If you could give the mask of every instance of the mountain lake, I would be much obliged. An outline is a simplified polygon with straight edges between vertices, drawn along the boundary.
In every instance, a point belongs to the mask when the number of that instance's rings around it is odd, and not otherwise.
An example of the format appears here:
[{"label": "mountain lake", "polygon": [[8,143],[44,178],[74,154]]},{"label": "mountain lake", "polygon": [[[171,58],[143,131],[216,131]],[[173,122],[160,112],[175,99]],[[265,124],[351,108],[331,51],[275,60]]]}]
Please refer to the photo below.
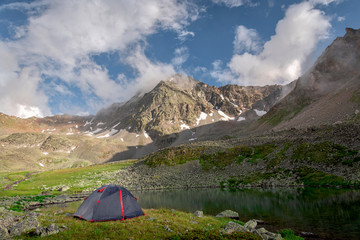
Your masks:
[{"label": "mountain lake", "polygon": [[285,228],[292,228],[296,233],[305,232],[310,232],[318,235],[322,239],[360,239],[360,190],[342,189],[318,188],[304,187],[306,188],[270,188],[264,189],[260,188],[240,189],[234,191],[230,191],[216,188],[208,189],[172,190],[132,192],[139,200],[141,207],[146,208],[164,208],[180,210],[188,212],[193,212],[197,210],[202,210],[205,215],[215,215],[224,210],[229,209],[238,212],[240,221],[247,221],[251,219],[259,219],[265,221],[263,227],[273,232]]}]

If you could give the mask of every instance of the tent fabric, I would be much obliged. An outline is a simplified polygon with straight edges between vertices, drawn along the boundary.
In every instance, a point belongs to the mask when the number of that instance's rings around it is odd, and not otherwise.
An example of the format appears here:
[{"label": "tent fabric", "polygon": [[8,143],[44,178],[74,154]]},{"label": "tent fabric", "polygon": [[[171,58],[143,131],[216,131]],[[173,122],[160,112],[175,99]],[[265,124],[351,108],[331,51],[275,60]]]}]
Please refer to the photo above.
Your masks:
[{"label": "tent fabric", "polygon": [[121,186],[115,185],[104,185],[97,189],[88,196],[80,206],[76,212],[75,211],[74,217],[78,217],[84,219],[88,221],[100,221],[123,220],[139,216],[145,215],[138,203],[137,200],[128,190]]}]

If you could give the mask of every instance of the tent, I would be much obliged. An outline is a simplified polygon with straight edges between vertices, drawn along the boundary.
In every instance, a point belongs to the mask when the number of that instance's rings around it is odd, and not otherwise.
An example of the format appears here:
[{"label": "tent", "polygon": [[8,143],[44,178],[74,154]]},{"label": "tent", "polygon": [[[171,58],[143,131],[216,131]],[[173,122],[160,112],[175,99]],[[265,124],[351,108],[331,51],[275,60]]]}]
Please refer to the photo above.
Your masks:
[{"label": "tent", "polygon": [[139,216],[145,215],[138,203],[136,198],[125,188],[117,185],[104,185],[96,190],[88,196],[80,206],[74,215],[74,217],[78,217],[92,222],[95,221],[100,221],[123,220]]}]

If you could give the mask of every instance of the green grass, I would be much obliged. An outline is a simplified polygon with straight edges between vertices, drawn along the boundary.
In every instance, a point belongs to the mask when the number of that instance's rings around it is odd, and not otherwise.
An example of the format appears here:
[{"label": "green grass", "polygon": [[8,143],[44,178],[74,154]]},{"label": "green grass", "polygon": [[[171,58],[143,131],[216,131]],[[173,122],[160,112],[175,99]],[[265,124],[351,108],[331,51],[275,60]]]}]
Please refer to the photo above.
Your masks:
[{"label": "green grass", "polygon": [[269,159],[267,167],[267,170],[275,168],[277,166],[283,161],[287,158],[286,152],[288,151],[291,146],[291,143],[287,142],[288,143],[285,143],[280,151],[275,154],[273,158]]},{"label": "green grass", "polygon": [[284,239],[287,240],[304,240],[304,238],[300,237],[295,235],[294,231],[290,229],[284,229],[280,231],[279,232]]},{"label": "green grass", "polygon": [[262,160],[266,159],[269,154],[274,151],[275,147],[273,144],[262,144],[264,145],[259,145],[251,147],[248,147],[240,145],[232,148],[227,149],[223,151],[219,151],[211,154],[202,154],[200,157],[200,163],[204,170],[208,171],[212,169],[223,169],[227,166],[233,163],[242,163],[246,158],[248,162],[255,163]]},{"label": "green grass", "polygon": [[308,105],[309,105],[311,100],[306,98],[304,99],[295,99],[295,102],[288,102],[281,105],[279,109],[275,107],[267,114],[260,118],[260,122],[268,122],[270,125],[275,126],[279,124],[280,122],[294,118],[302,109]]},{"label": "green grass", "polygon": [[329,174],[323,172],[309,167],[301,167],[294,171],[300,177],[299,181],[304,183],[305,185],[312,186],[349,186],[360,187],[359,182],[355,183],[351,183],[351,182],[345,180],[342,177]]},{"label": "green grass", "polygon": [[[33,176],[28,180],[20,183],[12,189],[10,190],[0,192],[0,196],[30,195],[35,195],[41,193],[49,188],[64,185],[71,186],[68,192],[80,192],[85,189],[93,188],[103,184],[105,184],[112,180],[115,172],[127,166],[129,166],[137,160],[129,160],[108,164],[91,165],[83,168],[73,168],[42,172]],[[54,191],[53,194],[60,194],[60,192]]]},{"label": "green grass", "polygon": [[249,240],[251,239],[253,240],[262,239],[257,236],[253,234],[249,233],[235,232],[231,234],[223,234],[219,232],[210,231],[202,230],[194,230],[186,233],[180,234],[166,239],[173,240],[239,240],[237,239],[244,240]]},{"label": "green grass", "polygon": [[[79,202],[72,202],[62,209],[56,205],[40,209],[42,214],[39,219],[43,227],[55,223],[59,226],[65,225],[67,229],[57,234],[46,237],[43,239],[75,239],[79,240],[86,239],[255,239],[259,239],[256,235],[249,233],[237,233],[230,235],[224,235],[219,232],[224,228],[230,220],[226,218],[217,218],[210,216],[205,216],[201,218],[195,217],[192,213],[188,213],[166,209],[142,209],[146,215],[122,221],[93,222],[82,220],[64,215],[67,213],[74,213],[81,203]],[[24,234],[19,238],[24,239],[35,239],[40,238]],[[60,209],[64,212],[55,215]],[[165,229],[166,226],[171,229],[171,232]]]},{"label": "green grass", "polygon": [[335,164],[341,162],[343,158],[349,157],[353,157],[358,154],[358,150],[353,150],[341,145],[332,143],[327,141],[313,144],[306,142],[302,143],[297,146],[293,151],[292,160],[299,162],[308,161],[316,163],[324,163],[328,165]]},{"label": "green grass", "polygon": [[350,102],[355,103],[359,105],[360,105],[360,91],[357,91],[351,96],[350,101]]},{"label": "green grass", "polygon": [[178,164],[183,164],[189,161],[195,160],[198,159],[204,150],[204,147],[186,147],[178,146],[180,147],[170,148],[164,149],[152,154],[150,154],[146,159],[144,163],[150,167],[155,167],[161,165],[166,165],[170,166]]},{"label": "green grass", "polygon": [[50,198],[55,196],[52,195],[43,195],[39,196],[26,196],[15,202],[14,203],[14,204],[10,206],[9,210],[15,211],[17,212],[21,212],[25,211],[29,203],[34,203],[34,202],[38,203],[42,203],[45,198]]},{"label": "green grass", "polygon": [[26,175],[27,174],[31,172],[25,171],[22,172],[0,172],[0,188],[1,188],[16,181],[21,181],[19,180],[25,179]]}]

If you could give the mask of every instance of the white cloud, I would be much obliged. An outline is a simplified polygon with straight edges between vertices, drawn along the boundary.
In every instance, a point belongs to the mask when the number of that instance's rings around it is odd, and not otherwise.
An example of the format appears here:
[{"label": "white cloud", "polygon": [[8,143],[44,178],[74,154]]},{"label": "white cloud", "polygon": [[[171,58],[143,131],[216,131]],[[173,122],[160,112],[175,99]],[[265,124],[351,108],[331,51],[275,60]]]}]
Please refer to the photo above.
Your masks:
[{"label": "white cloud", "polygon": [[326,5],[328,5],[332,3],[338,4],[339,3],[343,1],[344,0],[310,0],[309,2],[314,5],[319,4],[328,6]]},{"label": "white cloud", "polygon": [[248,52],[257,52],[261,49],[260,44],[260,38],[256,30],[254,29],[249,29],[242,25],[241,25],[236,28],[235,34],[235,38],[233,44],[235,53]]},{"label": "white cloud", "polygon": [[[219,78],[219,81],[224,81],[223,79],[231,79],[230,75],[233,75],[233,81],[225,81],[245,85],[285,84],[296,79],[303,71],[303,65],[308,61],[311,54],[319,41],[328,37],[328,32],[331,26],[329,18],[321,11],[315,8],[315,4],[306,1],[298,4],[293,4],[286,10],[285,17],[279,21],[276,27],[275,33],[270,40],[265,43],[262,51],[257,54],[246,52],[242,54],[235,54],[228,64],[228,69],[223,69],[224,73],[226,77]],[[214,68],[214,71],[220,76],[219,69]]]},{"label": "white cloud", "polygon": [[143,47],[137,46],[134,52],[126,59],[127,63],[137,70],[137,75],[136,79],[132,82],[128,82],[124,87],[124,93],[128,98],[132,96],[139,91],[145,92],[150,90],[161,80],[163,80],[171,75],[175,74],[176,72],[171,64],[167,64],[158,62],[153,62],[148,59],[145,55]]},{"label": "white cloud", "polygon": [[221,4],[226,6],[230,8],[244,6],[242,5],[249,4],[251,5],[252,0],[212,0],[213,3],[217,4]]},{"label": "white cloud", "polygon": [[188,31],[184,30],[183,30],[179,32],[178,35],[178,39],[183,42],[189,38],[194,37],[195,35],[195,33],[193,32]]},{"label": "white cloud", "polygon": [[338,22],[341,22],[346,20],[346,17],[344,16],[338,16],[337,19]]},{"label": "white cloud", "polygon": [[220,82],[226,82],[224,83],[234,82],[235,77],[233,73],[228,69],[224,69],[223,67],[223,63],[221,60],[217,60],[212,63],[213,67],[213,69],[214,70],[210,71],[210,76]]},{"label": "white cloud", "polygon": [[185,62],[186,62],[189,56],[189,53],[188,48],[183,46],[184,47],[180,47],[176,49],[175,49],[174,53],[174,57],[171,61],[174,66],[180,66]]},{"label": "white cloud", "polygon": [[[14,40],[6,43],[0,41],[0,48],[1,56],[7,56],[5,61],[0,59],[0,87],[0,110],[6,113],[17,114],[16,108],[17,104],[24,106],[24,109],[34,109],[31,107],[38,107],[41,114],[33,112],[38,115],[46,115],[51,114],[47,105],[47,98],[39,88],[40,84],[46,85],[52,79],[56,79],[81,89],[83,95],[89,98],[87,104],[96,107],[118,100],[123,100],[128,94],[154,84],[155,81],[160,81],[166,74],[175,72],[170,65],[150,61],[141,50],[132,47],[146,41],[146,37],[160,30],[168,30],[176,32],[179,38],[184,40],[190,36],[194,36],[193,32],[186,31],[185,27],[191,22],[197,20],[199,13],[198,8],[193,4],[186,1],[168,0],[153,0],[123,1],[113,0],[106,1],[96,0],[92,1],[82,0],[73,1],[67,0],[39,0],[29,3],[13,3],[1,6],[1,11],[8,9],[19,9],[28,13],[29,17],[27,25],[16,28]],[[120,78],[121,83],[125,82],[129,84],[124,86],[116,79],[111,79],[106,68],[98,65],[90,58],[93,54],[119,52],[130,66],[139,74],[135,79],[128,79]],[[50,83],[52,88],[62,94],[68,94],[67,89],[62,86],[57,87]],[[23,82],[31,88],[25,95],[22,91],[26,88],[19,86]],[[21,74],[26,69],[31,69],[31,74]],[[130,87],[132,81],[137,89]],[[150,76],[150,81],[146,76]]]}]

